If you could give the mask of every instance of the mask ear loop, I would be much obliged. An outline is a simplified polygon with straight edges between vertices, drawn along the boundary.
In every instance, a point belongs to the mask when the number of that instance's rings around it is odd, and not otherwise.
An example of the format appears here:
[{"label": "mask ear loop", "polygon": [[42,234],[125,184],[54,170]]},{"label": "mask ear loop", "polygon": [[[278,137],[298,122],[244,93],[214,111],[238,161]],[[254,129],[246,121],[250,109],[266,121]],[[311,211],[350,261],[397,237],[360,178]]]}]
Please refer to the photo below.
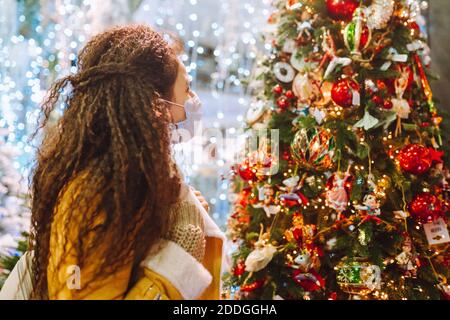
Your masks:
[{"label": "mask ear loop", "polygon": [[[169,105],[174,105],[183,109],[185,109],[184,107],[178,104],[168,100],[161,98],[158,99]],[[174,119],[172,114],[168,108],[170,120],[172,125],[174,125],[177,131],[179,128],[178,123],[176,123]]]},{"label": "mask ear loop", "polygon": [[[167,107],[167,111],[169,114],[169,121],[170,119],[169,127],[169,131],[177,131],[179,128],[177,123],[175,123],[172,113],[170,112],[169,105],[172,104],[171,102],[165,99],[159,98],[159,100],[163,102]],[[173,132],[170,133],[171,138],[170,138],[172,141],[173,137]],[[174,151],[174,149],[172,149],[172,154]],[[173,140],[172,142],[171,140],[171,146],[172,144]],[[172,127],[173,125],[174,129]]]},{"label": "mask ear loop", "polygon": [[[179,128],[178,123],[175,122],[172,114],[168,108],[168,110],[171,123],[170,122],[169,126],[172,125],[175,127],[175,131],[177,131]],[[161,100],[168,105],[174,105],[181,108],[185,109],[183,106],[168,100],[160,98],[160,100]],[[176,145],[176,141],[174,144],[172,140],[171,147],[172,153],[172,157],[176,157],[176,152],[177,154],[176,148],[175,150],[174,145]],[[182,148],[181,151],[181,157],[184,157],[184,148]],[[179,167],[176,164],[177,168]],[[174,137],[170,138],[173,139],[173,138]]]}]

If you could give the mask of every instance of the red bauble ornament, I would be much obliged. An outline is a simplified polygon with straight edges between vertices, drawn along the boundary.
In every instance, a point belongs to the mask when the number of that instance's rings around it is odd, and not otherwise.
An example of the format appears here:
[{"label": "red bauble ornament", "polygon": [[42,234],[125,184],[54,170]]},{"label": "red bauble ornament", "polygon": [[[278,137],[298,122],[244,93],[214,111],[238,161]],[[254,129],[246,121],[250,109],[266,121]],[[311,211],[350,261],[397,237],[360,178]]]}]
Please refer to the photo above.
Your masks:
[{"label": "red bauble ornament", "polygon": [[399,153],[398,158],[401,169],[405,172],[417,175],[423,174],[429,171],[432,165],[432,155],[429,148],[419,144],[410,144],[403,148]]},{"label": "red bauble ornament", "polygon": [[273,89],[273,92],[278,95],[281,95],[283,93],[283,89],[280,85],[276,85]]},{"label": "red bauble ornament", "polygon": [[353,80],[349,78],[344,78],[346,79],[341,79],[334,83],[332,88],[331,95],[333,101],[338,105],[345,108],[351,107],[353,104],[354,93],[355,91],[359,93],[359,85]]},{"label": "red bauble ornament", "polygon": [[241,178],[246,181],[255,180],[256,180],[256,170],[250,165],[248,160],[242,164],[238,166],[238,172]]},{"label": "red bauble ornament", "polygon": [[419,221],[424,223],[433,221],[445,215],[445,209],[442,203],[437,196],[433,195],[429,193],[422,193],[415,196],[415,197],[410,204],[409,209],[411,216],[415,219]]},{"label": "red bauble ornament", "polygon": [[355,11],[359,6],[359,0],[326,0],[327,9],[330,16],[334,19],[339,20],[350,21],[352,18]]}]

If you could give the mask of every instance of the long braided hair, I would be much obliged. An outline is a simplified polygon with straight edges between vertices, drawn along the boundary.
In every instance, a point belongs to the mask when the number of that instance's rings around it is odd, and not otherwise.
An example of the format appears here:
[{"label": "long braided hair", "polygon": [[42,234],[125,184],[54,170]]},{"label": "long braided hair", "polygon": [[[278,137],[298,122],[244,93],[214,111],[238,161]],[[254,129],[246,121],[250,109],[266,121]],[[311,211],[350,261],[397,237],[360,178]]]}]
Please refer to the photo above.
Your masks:
[{"label": "long braided hair", "polygon": [[[70,229],[70,225],[77,224],[78,236],[74,244],[77,254],[77,261],[81,267],[95,248],[108,242],[103,256],[97,259],[101,262],[96,270],[98,274],[113,273],[126,264],[139,262],[145,254],[168,230],[168,218],[162,215],[161,208],[175,202],[179,195],[181,182],[171,157],[169,124],[171,119],[167,107],[159,98],[170,99],[178,71],[178,60],[175,53],[159,33],[142,24],[115,28],[95,36],[80,53],[77,73],[57,81],[51,89],[43,107],[41,128],[46,128],[53,111],[63,102],[66,107],[62,116],[44,140],[38,152],[37,161],[31,181],[32,203],[32,224],[30,247],[35,252],[32,265],[33,275],[33,299],[48,299],[47,270],[49,259],[51,225],[63,194],[75,177],[85,172],[75,197],[65,204],[66,231]],[[62,99],[62,92],[70,92]],[[101,215],[101,223],[95,223]]]}]

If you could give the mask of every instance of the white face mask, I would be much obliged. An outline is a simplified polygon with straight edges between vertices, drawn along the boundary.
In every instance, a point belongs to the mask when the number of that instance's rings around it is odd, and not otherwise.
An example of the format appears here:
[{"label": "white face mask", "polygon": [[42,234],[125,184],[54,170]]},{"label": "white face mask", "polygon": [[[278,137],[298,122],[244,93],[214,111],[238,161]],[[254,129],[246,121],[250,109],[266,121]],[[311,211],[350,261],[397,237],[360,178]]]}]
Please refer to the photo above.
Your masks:
[{"label": "white face mask", "polygon": [[202,103],[196,93],[192,93],[194,94],[186,101],[184,106],[170,101],[164,100],[169,103],[184,109],[186,115],[186,119],[178,123],[172,125],[172,143],[179,143],[186,142],[193,138],[201,126],[202,110]]}]

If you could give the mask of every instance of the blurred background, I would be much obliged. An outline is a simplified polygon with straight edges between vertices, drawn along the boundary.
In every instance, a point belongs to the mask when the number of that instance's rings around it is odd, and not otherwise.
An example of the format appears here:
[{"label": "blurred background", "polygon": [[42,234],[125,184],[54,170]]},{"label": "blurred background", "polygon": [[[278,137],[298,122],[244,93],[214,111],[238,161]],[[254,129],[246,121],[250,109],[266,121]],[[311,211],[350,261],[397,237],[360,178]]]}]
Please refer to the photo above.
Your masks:
[{"label": "blurred background", "polygon": [[[193,89],[198,93],[204,104],[204,129],[211,131],[195,144],[211,149],[210,155],[199,160],[192,160],[192,144],[177,146],[176,158],[186,176],[186,180],[202,192],[211,205],[211,215],[223,229],[229,212],[228,176],[235,151],[240,148],[239,135],[244,125],[245,114],[251,99],[249,89],[245,82],[252,73],[259,55],[268,54],[271,45],[264,42],[262,35],[271,30],[267,21],[272,11],[270,0],[29,0],[0,0],[0,251],[17,247],[17,240],[21,231],[27,229],[29,213],[26,206],[28,178],[32,166],[35,149],[28,141],[30,134],[35,130],[40,103],[51,83],[59,77],[76,72],[77,53],[91,36],[111,26],[132,23],[146,23],[161,31],[178,35],[186,47],[182,58],[191,77]],[[434,61],[431,67],[442,76],[442,81],[435,83],[436,97],[444,102],[450,100],[450,92],[447,88],[450,78],[450,39],[448,35],[450,7],[450,1],[445,0],[420,1],[424,16],[423,27],[427,26]],[[214,147],[220,137],[229,137],[235,149],[218,150]]]}]

